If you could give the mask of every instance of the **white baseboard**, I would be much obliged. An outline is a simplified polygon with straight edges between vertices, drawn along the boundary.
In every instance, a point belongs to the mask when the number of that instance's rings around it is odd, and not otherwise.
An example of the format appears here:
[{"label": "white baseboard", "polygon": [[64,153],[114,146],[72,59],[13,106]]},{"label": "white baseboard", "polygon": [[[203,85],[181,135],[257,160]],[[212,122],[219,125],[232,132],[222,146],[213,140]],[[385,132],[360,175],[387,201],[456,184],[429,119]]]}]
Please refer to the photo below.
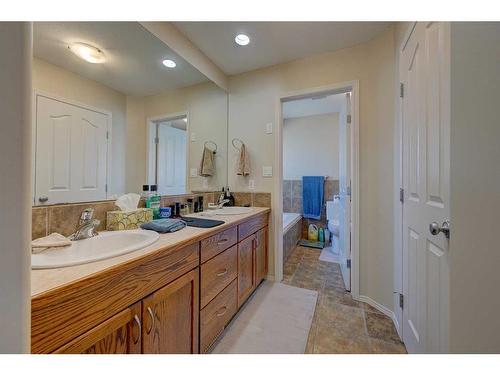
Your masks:
[{"label": "white baseboard", "polygon": [[394,312],[385,306],[377,302],[369,297],[362,295],[361,295],[356,298],[353,299],[366,303],[375,308],[387,316],[392,320],[394,324],[399,337],[402,339],[401,336],[400,330],[399,323]]}]

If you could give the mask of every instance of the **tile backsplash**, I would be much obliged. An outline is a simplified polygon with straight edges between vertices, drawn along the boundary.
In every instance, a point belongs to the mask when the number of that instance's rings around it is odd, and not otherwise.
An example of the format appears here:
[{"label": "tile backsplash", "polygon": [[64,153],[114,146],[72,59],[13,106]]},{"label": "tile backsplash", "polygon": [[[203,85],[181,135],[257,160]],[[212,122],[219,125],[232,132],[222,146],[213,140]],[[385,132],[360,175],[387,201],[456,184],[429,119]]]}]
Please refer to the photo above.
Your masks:
[{"label": "tile backsplash", "polygon": [[[119,209],[115,206],[114,201],[100,201],[83,203],[65,204],[46,206],[37,206],[32,208],[32,239],[39,238],[55,232],[68,236],[74,233],[78,225],[81,213],[86,208],[94,208],[94,218],[100,220],[100,224],[97,229],[99,231],[105,230],[106,226],[106,212]],[[236,205],[246,205],[267,207],[271,207],[271,193],[233,193]],[[172,196],[163,196],[161,201],[162,206],[167,206],[176,202],[184,203],[190,198],[194,198],[200,196],[204,196],[204,205],[206,209],[209,203],[214,203],[218,196],[219,192],[210,192],[208,193],[197,193]],[[141,200],[140,207],[144,207],[144,202]]]}]

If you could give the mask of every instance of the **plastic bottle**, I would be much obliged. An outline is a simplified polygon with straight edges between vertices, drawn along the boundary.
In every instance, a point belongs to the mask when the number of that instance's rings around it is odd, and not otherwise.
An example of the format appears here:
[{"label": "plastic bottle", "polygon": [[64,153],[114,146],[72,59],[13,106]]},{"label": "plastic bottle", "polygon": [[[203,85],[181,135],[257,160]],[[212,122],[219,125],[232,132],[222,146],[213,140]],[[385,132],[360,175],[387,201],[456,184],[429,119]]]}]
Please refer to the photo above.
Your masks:
[{"label": "plastic bottle", "polygon": [[[159,210],[160,212],[161,197],[157,192],[157,185],[151,185],[150,188],[151,193],[149,197],[149,208],[152,208],[153,212],[153,218],[155,219],[159,219],[160,215]],[[146,202],[146,207],[148,207],[148,205]]]},{"label": "plastic bottle", "polygon": [[235,205],[235,201],[234,197],[230,192],[230,190],[228,186],[226,189],[225,199],[228,199],[229,201],[230,202],[225,204],[228,206],[233,206]]}]

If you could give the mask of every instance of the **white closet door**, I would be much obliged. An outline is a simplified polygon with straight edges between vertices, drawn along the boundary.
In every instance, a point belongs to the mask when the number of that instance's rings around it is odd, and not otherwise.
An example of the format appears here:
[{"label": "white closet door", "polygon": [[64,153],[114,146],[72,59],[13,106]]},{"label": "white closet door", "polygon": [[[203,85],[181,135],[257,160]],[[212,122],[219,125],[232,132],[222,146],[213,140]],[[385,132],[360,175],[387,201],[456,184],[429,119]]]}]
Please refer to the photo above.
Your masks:
[{"label": "white closet door", "polygon": [[409,353],[425,353],[448,352],[449,261],[449,240],[443,233],[431,234],[429,226],[433,221],[440,225],[450,217],[449,199],[450,179],[450,133],[449,100],[450,96],[449,59],[450,50],[449,23],[418,23],[401,54],[400,65],[401,82],[404,86],[402,104],[403,156],[403,184],[404,192],[403,215],[403,291],[404,298],[403,317],[403,339]]},{"label": "white closet door", "polygon": [[187,140],[186,131],[171,127],[171,126],[159,124],[158,127],[157,164],[158,168],[157,178],[158,190],[160,194],[177,194],[186,192],[186,142]]},{"label": "white closet door", "polygon": [[107,133],[109,116],[98,112],[39,95],[37,99],[36,118],[36,145],[35,204],[50,204],[72,202],[101,200],[106,198],[107,159]]}]

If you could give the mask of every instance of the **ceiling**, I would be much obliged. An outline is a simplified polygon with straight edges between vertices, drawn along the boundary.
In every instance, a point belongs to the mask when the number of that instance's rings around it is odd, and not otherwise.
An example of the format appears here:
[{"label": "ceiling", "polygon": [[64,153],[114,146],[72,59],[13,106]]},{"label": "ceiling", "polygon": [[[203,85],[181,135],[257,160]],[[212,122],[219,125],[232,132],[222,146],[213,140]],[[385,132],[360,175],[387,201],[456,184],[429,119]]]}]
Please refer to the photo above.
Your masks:
[{"label": "ceiling", "polygon": [[312,98],[307,98],[288,101],[283,103],[282,107],[284,119],[296,118],[319,115],[334,113],[337,113],[341,111],[342,107],[345,103],[345,94],[334,94],[326,96],[320,96]]},{"label": "ceiling", "polygon": [[[35,22],[33,42],[34,56],[89,79],[94,80],[125,94],[139,96],[151,95],[170,90],[203,82],[208,80],[204,75],[175,53],[162,42],[136,22]],[[107,61],[102,64],[91,64],[79,58],[67,49],[68,45],[75,42],[82,42],[93,45],[103,51]],[[162,61],[167,58],[173,60],[178,64],[173,70],[163,66]]]},{"label": "ceiling", "polygon": [[[228,75],[233,75],[264,67],[282,63],[307,56],[337,50],[368,41],[388,28],[392,24],[388,22],[174,22],[175,26],[189,39],[196,45],[217,65]],[[239,33],[244,33],[250,36],[251,40],[250,44],[244,47],[238,46],[234,41],[234,37]]]}]

